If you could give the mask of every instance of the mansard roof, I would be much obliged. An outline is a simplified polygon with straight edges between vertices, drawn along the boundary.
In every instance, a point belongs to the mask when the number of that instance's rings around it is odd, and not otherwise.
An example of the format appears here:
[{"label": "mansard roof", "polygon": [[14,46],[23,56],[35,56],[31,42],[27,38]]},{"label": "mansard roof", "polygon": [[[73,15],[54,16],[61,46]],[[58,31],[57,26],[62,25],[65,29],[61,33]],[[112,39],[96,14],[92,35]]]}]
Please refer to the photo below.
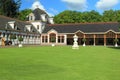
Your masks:
[{"label": "mansard roof", "polygon": [[33,12],[33,13],[35,16],[35,20],[42,20],[41,17],[42,14],[46,14],[48,17],[48,15],[45,11],[38,8],[36,8]]},{"label": "mansard roof", "polygon": [[87,23],[73,24],[57,24],[49,25],[51,24],[47,25],[46,26],[43,32],[44,33],[46,33],[50,31],[50,30],[54,30],[58,32],[59,33],[74,33],[78,31],[80,31],[86,33],[98,33],[103,32],[104,33],[110,30],[117,32],[120,32],[119,30],[120,26],[120,24],[117,22],[103,22],[105,23],[101,22],[102,23]]},{"label": "mansard roof", "polygon": [[[4,16],[0,15],[0,28],[1,30],[5,30],[6,24],[9,28],[8,29],[12,30],[14,29],[10,28],[10,24],[9,26],[8,22],[16,22],[14,24],[17,26],[20,32],[24,32],[27,33],[25,32],[32,33],[27,30],[28,31],[24,31],[25,27],[25,25],[31,25],[33,27],[33,25],[31,23],[22,21],[12,18],[11,18]],[[36,30],[34,30],[36,32],[37,34]],[[34,28],[32,28],[34,29],[36,28]],[[17,30],[16,29],[16,31],[17,31]]]}]

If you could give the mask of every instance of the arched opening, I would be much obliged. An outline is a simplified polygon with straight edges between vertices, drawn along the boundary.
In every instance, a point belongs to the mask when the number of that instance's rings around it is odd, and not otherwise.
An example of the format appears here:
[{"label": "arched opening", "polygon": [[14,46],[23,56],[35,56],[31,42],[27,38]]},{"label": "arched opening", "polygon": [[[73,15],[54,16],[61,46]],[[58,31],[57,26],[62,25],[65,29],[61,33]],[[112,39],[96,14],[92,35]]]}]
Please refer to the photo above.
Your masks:
[{"label": "arched opening", "polygon": [[55,33],[51,33],[50,35],[49,33],[50,39],[49,38],[50,42],[49,40],[50,43],[55,43],[56,41],[56,34]]},{"label": "arched opening", "polygon": [[116,34],[113,32],[111,31],[107,33],[106,36],[106,41],[107,43],[105,44],[110,45],[114,45],[114,41],[115,37]]}]

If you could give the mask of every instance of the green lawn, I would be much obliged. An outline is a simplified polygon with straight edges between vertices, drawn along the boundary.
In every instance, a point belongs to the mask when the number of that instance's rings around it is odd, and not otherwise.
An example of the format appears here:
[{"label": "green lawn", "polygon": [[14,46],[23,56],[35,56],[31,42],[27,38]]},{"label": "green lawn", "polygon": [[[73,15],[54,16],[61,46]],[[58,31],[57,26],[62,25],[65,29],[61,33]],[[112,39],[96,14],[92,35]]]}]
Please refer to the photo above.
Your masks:
[{"label": "green lawn", "polygon": [[120,80],[120,48],[116,49],[118,48],[99,47],[80,47],[80,49],[78,50],[72,50],[71,46],[65,46],[53,47],[47,46],[44,46],[40,47],[34,47],[14,48],[0,48],[0,80]]}]

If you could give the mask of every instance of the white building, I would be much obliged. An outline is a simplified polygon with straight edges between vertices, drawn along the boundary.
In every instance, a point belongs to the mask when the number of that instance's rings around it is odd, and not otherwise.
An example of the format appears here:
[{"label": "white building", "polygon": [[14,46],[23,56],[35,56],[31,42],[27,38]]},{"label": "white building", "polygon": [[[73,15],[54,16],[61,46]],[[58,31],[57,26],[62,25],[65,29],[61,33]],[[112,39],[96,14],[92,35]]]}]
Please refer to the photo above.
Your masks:
[{"label": "white building", "polygon": [[[0,15],[0,44],[1,46],[2,38],[6,39],[3,41],[12,41],[12,43],[17,44],[19,44],[18,37],[22,36],[23,38],[23,42],[21,43],[26,44],[40,44],[41,40],[40,42],[41,38],[40,39],[41,35],[41,34],[44,29],[46,24],[53,24],[53,18],[50,18],[46,12],[38,8],[36,8],[33,12],[28,15],[26,23],[25,21],[22,21],[11,18]],[[10,38],[11,35],[15,35],[16,37],[16,39],[14,40]]]}]

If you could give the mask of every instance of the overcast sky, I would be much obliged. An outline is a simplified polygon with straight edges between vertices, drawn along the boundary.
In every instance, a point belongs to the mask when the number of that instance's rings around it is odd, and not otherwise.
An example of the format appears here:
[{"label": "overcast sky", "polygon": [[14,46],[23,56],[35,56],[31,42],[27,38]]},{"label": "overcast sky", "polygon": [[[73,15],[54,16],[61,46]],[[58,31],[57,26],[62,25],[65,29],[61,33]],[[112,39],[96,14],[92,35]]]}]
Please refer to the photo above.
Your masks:
[{"label": "overcast sky", "polygon": [[37,7],[39,7],[39,8],[44,10],[50,15],[55,15],[65,10],[71,10],[82,11],[86,11],[95,10],[101,13],[105,10],[113,9],[114,10],[120,10],[120,0],[22,0],[22,4],[20,10],[27,9],[27,8],[34,9]]}]

